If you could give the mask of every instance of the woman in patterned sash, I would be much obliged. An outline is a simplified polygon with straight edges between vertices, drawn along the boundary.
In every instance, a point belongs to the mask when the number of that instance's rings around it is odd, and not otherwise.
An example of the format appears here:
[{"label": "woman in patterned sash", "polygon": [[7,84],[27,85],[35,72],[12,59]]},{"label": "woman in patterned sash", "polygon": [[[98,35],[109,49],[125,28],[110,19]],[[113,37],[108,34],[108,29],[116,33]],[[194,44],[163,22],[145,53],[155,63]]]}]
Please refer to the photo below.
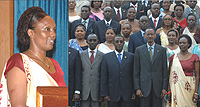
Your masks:
[{"label": "woman in patterned sash", "polygon": [[15,54],[8,60],[3,72],[1,80],[0,95],[0,106],[3,107],[11,107],[9,106],[16,107],[36,107],[36,86],[66,86],[63,76],[63,72],[57,61],[53,59],[46,56],[46,51],[51,50],[53,47],[54,41],[56,37],[56,25],[54,20],[48,15],[39,7],[30,7],[22,14],[18,22],[17,33],[18,41],[23,44],[28,46],[29,48],[22,53]]},{"label": "woman in patterned sash", "polygon": [[198,98],[199,77],[199,59],[198,55],[194,54],[188,52],[188,48],[190,48],[192,41],[190,37],[188,35],[184,34],[178,40],[178,44],[180,48],[181,51],[177,54],[172,55],[169,59],[170,63],[169,69],[170,71],[169,89],[170,89],[169,95],[171,95],[171,102],[168,106],[171,104],[171,107],[196,107],[196,103]]}]

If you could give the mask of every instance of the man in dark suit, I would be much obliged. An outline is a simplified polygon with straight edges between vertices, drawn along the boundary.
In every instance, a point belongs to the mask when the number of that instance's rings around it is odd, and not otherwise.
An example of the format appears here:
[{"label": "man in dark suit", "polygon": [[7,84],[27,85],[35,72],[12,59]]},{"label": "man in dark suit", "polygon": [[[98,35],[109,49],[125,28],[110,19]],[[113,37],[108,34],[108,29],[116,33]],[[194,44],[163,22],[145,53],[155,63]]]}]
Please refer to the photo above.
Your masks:
[{"label": "man in dark suit", "polygon": [[147,0],[140,0],[142,1],[138,1],[138,6],[136,15],[136,19],[138,19],[139,20],[141,16],[146,15],[147,15],[147,11],[151,8],[151,1]]},{"label": "man in dark suit", "polygon": [[89,46],[89,48],[81,53],[80,55],[82,63],[82,69],[83,67],[82,74],[82,93],[81,95],[82,99],[81,103],[81,107],[100,107],[100,101],[99,103],[100,97],[100,71],[103,53],[99,51],[98,51],[96,47],[99,41],[98,42],[98,37],[94,34],[90,34],[87,39],[87,41],[86,41]]},{"label": "man in dark suit", "polygon": [[89,18],[90,14],[91,14],[90,9],[90,7],[86,5],[84,5],[81,9],[81,17],[83,18],[73,21],[71,24],[71,28],[72,26],[71,31],[71,39],[77,38],[75,36],[75,29],[76,25],[80,24],[80,23],[84,25],[85,25],[86,29],[85,39],[87,39],[87,36],[90,34],[94,33],[94,28],[96,21],[95,21],[91,18]]},{"label": "man in dark suit", "polygon": [[154,30],[155,31],[160,28],[162,24],[162,20],[163,20],[161,16],[160,15],[160,5],[158,4],[152,4],[151,8],[152,16],[149,20],[150,20],[150,28],[151,26]]},{"label": "man in dark suit", "polygon": [[81,61],[79,53],[80,52],[70,47],[68,47],[68,63],[69,61],[68,68],[68,77],[69,89],[68,87],[69,93],[69,106],[73,107],[74,106],[74,102],[80,101],[80,97],[81,85]]},{"label": "man in dark suit", "polygon": [[105,100],[108,101],[108,107],[132,107],[133,100],[135,99],[135,92],[133,89],[133,71],[134,55],[131,53],[124,51],[123,50],[124,41],[124,37],[119,34],[120,35],[116,35],[113,40],[113,43],[115,47],[115,51],[109,53],[104,55],[102,59],[101,72],[101,96],[104,97]]},{"label": "man in dark suit", "polygon": [[104,19],[97,22],[95,28],[95,35],[96,33],[98,37],[100,42],[101,43],[105,42],[105,30],[109,27],[111,27],[115,29],[116,33],[116,34],[120,34],[121,30],[121,24],[118,24],[120,23],[111,19],[113,12],[112,14],[112,10],[111,7],[105,7],[104,9],[103,16],[104,14]]},{"label": "man in dark suit", "polygon": [[[148,28],[150,24],[149,20],[147,16],[142,16],[139,21],[139,25],[141,30],[131,35],[129,41],[128,48],[128,52],[130,52],[135,53],[135,49],[140,46],[144,44],[146,44],[146,38],[144,38],[144,34],[146,29]],[[158,34],[156,34],[155,43],[160,44],[161,44],[160,37]]]},{"label": "man in dark suit", "polygon": [[113,5],[112,12],[113,10],[112,14],[113,12],[112,19],[118,22],[120,22],[122,20],[126,19],[127,17],[126,13],[127,15],[127,11],[126,10],[121,8],[122,2],[121,0],[113,0],[112,3]]},{"label": "man in dark suit", "polygon": [[140,97],[140,107],[162,107],[162,99],[165,95],[168,85],[168,75],[167,62],[166,49],[163,47],[157,44],[155,44],[154,39],[157,37],[153,28],[147,28],[145,32],[145,37],[147,41],[147,44],[145,44],[137,48],[136,49],[134,60],[134,88],[136,91],[136,95]]}]

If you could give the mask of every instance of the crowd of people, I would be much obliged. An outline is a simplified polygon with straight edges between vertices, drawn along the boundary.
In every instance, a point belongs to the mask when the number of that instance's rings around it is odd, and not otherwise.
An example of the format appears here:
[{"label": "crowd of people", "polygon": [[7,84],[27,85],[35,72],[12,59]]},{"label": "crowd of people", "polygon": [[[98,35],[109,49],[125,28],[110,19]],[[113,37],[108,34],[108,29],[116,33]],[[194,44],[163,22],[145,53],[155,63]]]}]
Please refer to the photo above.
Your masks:
[{"label": "crowd of people", "polygon": [[[198,106],[199,96],[199,81],[200,31],[200,9],[197,5],[197,0],[185,0],[187,1],[177,0],[173,1],[169,0],[140,0],[142,1],[134,0],[125,3],[121,0],[104,1],[100,0],[83,1],[77,0],[69,0],[69,19],[68,23],[69,27],[69,34],[67,34],[69,39],[68,52],[68,81],[69,102],[65,102],[71,107],[163,107],[194,107]],[[36,107],[36,86],[56,86],[67,87],[63,77],[64,74],[58,62],[51,58],[47,57],[47,52],[53,49],[56,36],[56,25],[54,20],[39,7],[34,6],[27,9],[21,16],[18,22],[17,29],[17,33],[18,43],[24,47],[19,47],[22,52],[12,55],[6,64],[1,77],[0,96],[0,106],[6,107]],[[76,5],[80,2],[81,7]]]},{"label": "crowd of people", "polygon": [[[69,106],[92,107],[196,107],[199,100],[199,76],[200,36],[199,32],[200,26],[200,9],[197,4],[197,0],[173,0],[133,0],[129,1],[117,0],[108,1],[98,0],[91,0],[89,5],[83,5],[80,9],[81,18],[69,23],[69,49],[74,48],[75,53],[79,53],[79,55],[75,54],[78,59],[72,61],[69,56],[70,63],[77,63],[76,70],[69,70],[70,74],[72,74],[69,79],[73,85],[69,85],[69,88],[73,88],[70,92],[70,102]],[[81,25],[82,32],[78,32]],[[68,0],[75,3],[76,4],[75,0]],[[74,12],[76,11],[75,6],[73,6]],[[76,47],[72,45],[72,40]],[[78,73],[79,78],[76,77],[77,73]]]}]

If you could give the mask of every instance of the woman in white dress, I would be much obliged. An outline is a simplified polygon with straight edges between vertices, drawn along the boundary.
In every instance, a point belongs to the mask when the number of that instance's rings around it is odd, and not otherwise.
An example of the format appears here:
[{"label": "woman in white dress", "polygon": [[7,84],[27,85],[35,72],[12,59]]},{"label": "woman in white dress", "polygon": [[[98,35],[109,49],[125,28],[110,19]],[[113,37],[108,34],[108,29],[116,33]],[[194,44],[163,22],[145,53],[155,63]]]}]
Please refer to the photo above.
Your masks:
[{"label": "woman in white dress", "polygon": [[166,45],[167,51],[167,58],[170,58],[172,55],[180,52],[179,46],[176,44],[177,36],[178,35],[177,31],[172,29],[173,30],[169,30],[167,34],[167,36],[169,43],[170,44]]},{"label": "woman in white dress", "polygon": [[113,28],[112,27],[108,27],[106,30],[105,34],[106,40],[105,42],[98,45],[97,44],[97,49],[103,53],[105,54],[111,52],[115,50],[115,48],[113,44],[113,38],[114,38],[116,34]]}]

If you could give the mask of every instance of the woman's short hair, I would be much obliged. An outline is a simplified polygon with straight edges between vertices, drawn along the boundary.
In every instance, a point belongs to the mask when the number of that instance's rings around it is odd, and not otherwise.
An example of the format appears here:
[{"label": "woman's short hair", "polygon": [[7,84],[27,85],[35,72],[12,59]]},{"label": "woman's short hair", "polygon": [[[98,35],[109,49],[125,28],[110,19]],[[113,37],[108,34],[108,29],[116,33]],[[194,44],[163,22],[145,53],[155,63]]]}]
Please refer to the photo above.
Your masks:
[{"label": "woman's short hair", "polygon": [[172,21],[171,25],[170,26],[172,29],[174,25],[174,22],[172,16],[168,15],[166,15],[163,17],[162,24],[161,26],[164,27],[165,25],[164,26],[164,21],[165,17],[170,16],[170,17]]},{"label": "woman's short hair", "polygon": [[114,31],[115,35],[117,34],[115,28],[111,27],[108,27],[105,31],[106,34],[107,30],[111,30],[110,29]]},{"label": "woman's short hair", "polygon": [[183,34],[179,37],[178,42],[179,42],[181,38],[186,38],[189,44],[189,47],[187,48],[190,48],[192,43],[192,41],[190,37],[186,34]]},{"label": "woman's short hair", "polygon": [[171,32],[175,32],[177,38],[178,34],[177,31],[173,29],[172,29],[168,31],[167,34],[167,35]]},{"label": "woman's short hair", "polygon": [[81,27],[85,30],[83,31],[86,31],[86,27],[82,24],[80,23],[75,26],[75,31],[76,31],[78,27]]},{"label": "woman's short hair", "polygon": [[17,35],[19,42],[23,44],[28,45],[30,44],[30,39],[28,33],[27,34],[28,29],[34,29],[37,22],[38,22],[46,16],[48,15],[43,11],[41,7],[31,7],[26,10],[24,12],[21,16],[18,22],[17,29]]},{"label": "woman's short hair", "polygon": [[129,25],[130,29],[132,29],[132,27],[129,23],[125,23],[122,25],[122,29],[125,25]]},{"label": "woman's short hair", "polygon": [[194,16],[196,21],[196,17],[195,14],[191,13],[189,13],[186,19],[188,20],[189,15],[190,16]]},{"label": "woman's short hair", "polygon": [[103,0],[92,0],[90,5],[93,9],[94,7],[93,2],[97,1],[101,2],[100,7],[99,7],[100,9],[103,2]]},{"label": "woman's short hair", "polygon": [[184,6],[181,4],[176,4],[174,7],[174,12],[177,6],[181,6],[184,12]]}]

